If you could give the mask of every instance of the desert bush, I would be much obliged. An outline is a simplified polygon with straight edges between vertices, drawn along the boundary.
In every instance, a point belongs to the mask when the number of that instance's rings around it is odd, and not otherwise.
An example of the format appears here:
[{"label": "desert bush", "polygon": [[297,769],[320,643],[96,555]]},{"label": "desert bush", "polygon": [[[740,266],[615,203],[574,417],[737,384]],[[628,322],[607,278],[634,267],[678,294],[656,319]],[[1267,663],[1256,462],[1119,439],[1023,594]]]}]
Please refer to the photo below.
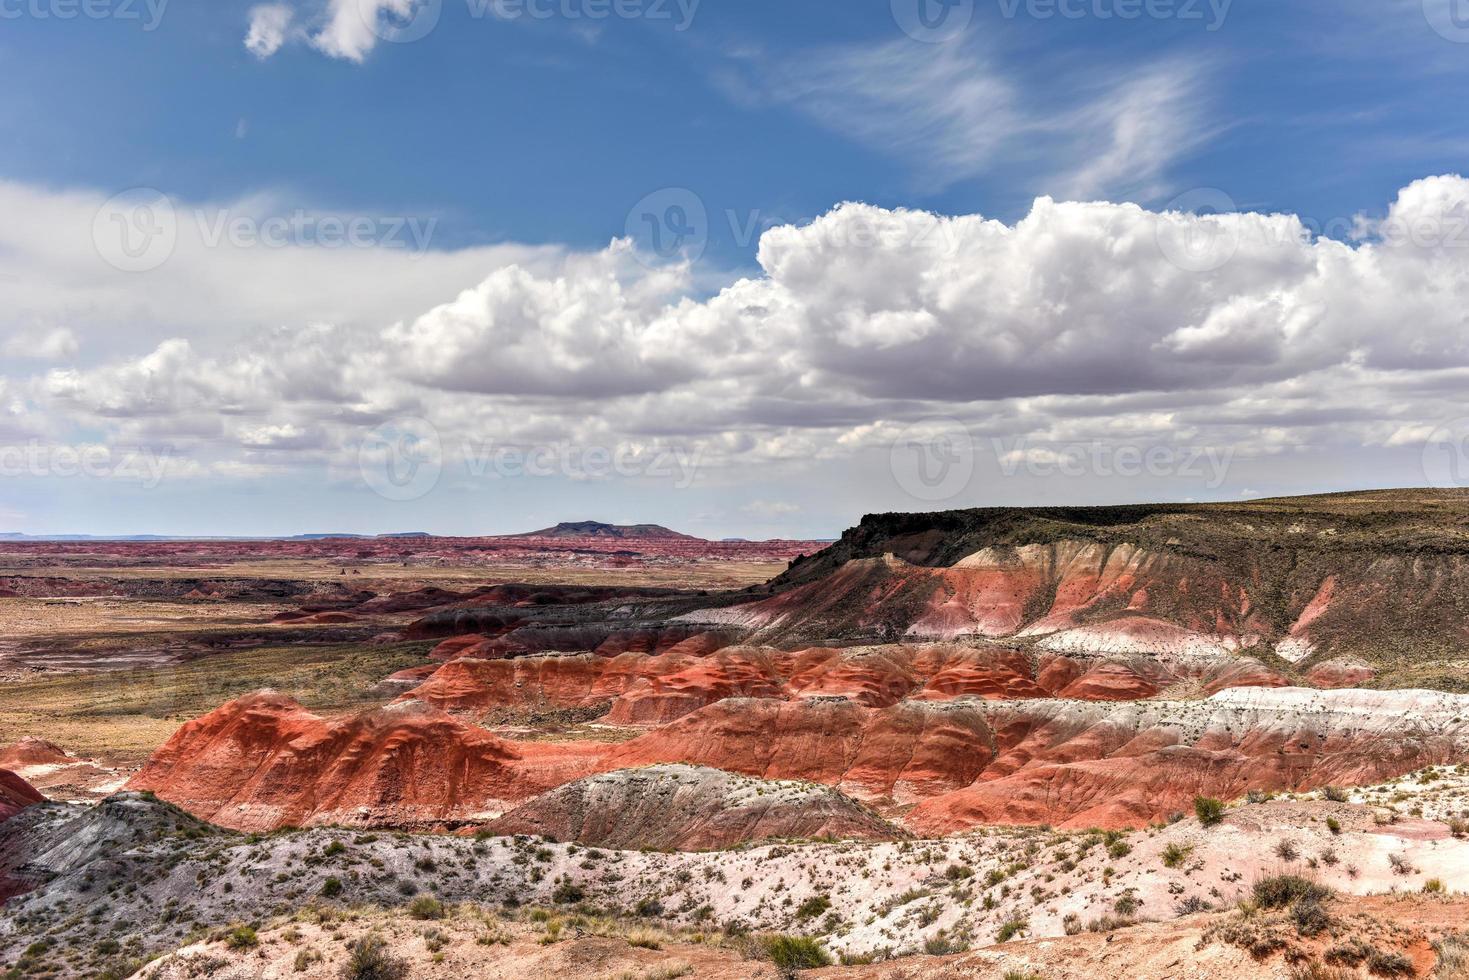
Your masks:
[{"label": "desert bush", "polygon": [[1261,907],[1270,909],[1283,908],[1301,899],[1309,899],[1319,902],[1330,896],[1330,890],[1316,882],[1299,875],[1282,874],[1261,879],[1255,882],[1252,891],[1254,901]]},{"label": "desert bush", "polygon": [[819,968],[832,964],[832,959],[823,947],[811,937],[788,935],[771,935],[762,938],[758,947],[763,958],[771,962],[783,976],[793,976],[798,970]]},{"label": "desert bush", "polygon": [[225,944],[229,949],[238,951],[254,948],[259,942],[255,928],[245,925],[233,927],[225,938]]},{"label": "desert bush", "polygon": [[445,912],[443,904],[436,898],[426,895],[420,895],[409,904],[408,911],[411,917],[420,920],[426,920],[443,919]]},{"label": "desert bush", "polygon": [[1013,917],[1001,925],[995,936],[995,943],[1007,943],[1018,935],[1029,930],[1029,919],[1018,917]]},{"label": "desert bush", "polygon": [[1285,861],[1295,861],[1299,856],[1299,852],[1295,843],[1288,839],[1281,839],[1277,844],[1275,850],[1276,854]]},{"label": "desert bush", "polygon": [[1310,896],[1306,896],[1297,899],[1291,904],[1289,913],[1299,935],[1306,937],[1313,937],[1319,935],[1330,927],[1331,919],[1318,898]]},{"label": "desert bush", "polygon": [[348,959],[339,973],[340,980],[405,980],[409,975],[409,967],[406,961],[389,954],[384,940],[376,936],[368,936],[359,939],[351,945]]},{"label": "desert bush", "polygon": [[797,909],[796,915],[801,921],[819,916],[831,908],[830,899],[823,894],[806,899]]},{"label": "desert bush", "polygon": [[1360,976],[1356,970],[1337,966],[1332,966],[1313,962],[1311,963],[1293,965],[1288,975],[1289,980],[1359,980]]},{"label": "desert bush", "polygon": [[1177,915],[1183,916],[1213,911],[1214,907],[1210,902],[1198,895],[1189,895],[1174,906]]},{"label": "desert bush", "polygon": [[585,896],[584,890],[578,885],[568,881],[558,885],[552,895],[553,900],[559,904],[575,904],[584,900]]},{"label": "desert bush", "polygon": [[1345,788],[1336,786],[1327,786],[1322,789],[1323,797],[1330,801],[1341,803],[1346,803],[1349,799],[1349,793]]},{"label": "desert bush", "polygon": [[329,877],[324,880],[319,894],[323,897],[330,898],[338,896],[342,892],[343,888],[342,882],[336,877]]},{"label": "desert bush", "polygon": [[1327,827],[1331,834],[1338,835],[1341,833],[1342,829],[1340,822],[1336,817],[1328,817],[1326,821]]},{"label": "desert bush", "polygon": [[1164,866],[1171,869],[1179,867],[1192,851],[1192,847],[1185,847],[1175,843],[1171,843],[1162,851],[1161,858]]},{"label": "desert bush", "polygon": [[1367,957],[1366,964],[1370,973],[1386,977],[1412,976],[1416,973],[1411,959],[1399,952],[1391,951],[1375,950]]},{"label": "desert bush", "polygon": [[1195,798],[1194,803],[1195,813],[1200,823],[1206,827],[1214,826],[1222,822],[1225,811],[1225,804],[1219,799],[1201,796]]},{"label": "desert bush", "polygon": [[1455,933],[1441,938],[1432,945],[1438,959],[1432,976],[1434,980],[1469,980],[1469,942]]}]

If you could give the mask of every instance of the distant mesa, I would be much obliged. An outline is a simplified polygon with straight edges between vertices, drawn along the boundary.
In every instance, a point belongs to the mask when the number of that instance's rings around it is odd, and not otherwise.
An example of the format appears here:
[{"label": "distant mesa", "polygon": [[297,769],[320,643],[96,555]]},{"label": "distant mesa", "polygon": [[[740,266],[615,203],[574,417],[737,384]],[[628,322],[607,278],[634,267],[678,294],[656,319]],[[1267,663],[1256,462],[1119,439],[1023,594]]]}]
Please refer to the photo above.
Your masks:
[{"label": "distant mesa", "polygon": [[562,538],[664,539],[694,541],[703,540],[696,537],[676,532],[664,526],[653,524],[615,525],[594,521],[562,522],[552,527],[510,536],[515,537]]}]

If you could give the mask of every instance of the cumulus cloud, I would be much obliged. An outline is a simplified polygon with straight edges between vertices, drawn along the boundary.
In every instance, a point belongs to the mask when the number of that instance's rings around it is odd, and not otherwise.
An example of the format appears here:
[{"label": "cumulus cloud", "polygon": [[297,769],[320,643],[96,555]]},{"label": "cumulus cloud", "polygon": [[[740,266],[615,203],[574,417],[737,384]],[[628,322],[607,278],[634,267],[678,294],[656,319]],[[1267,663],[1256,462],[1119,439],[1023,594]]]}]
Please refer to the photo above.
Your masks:
[{"label": "cumulus cloud", "polygon": [[[337,316],[315,295],[344,283],[371,294],[376,279],[401,272],[380,256],[344,256],[342,268],[317,267],[319,281],[275,281],[291,264],[312,262],[310,248],[287,248],[276,263],[228,252],[214,256],[207,309],[230,311],[258,292],[286,294],[266,308],[273,321],[236,332],[190,331],[176,313],[171,333],[130,352],[104,351],[87,363],[4,379],[16,410],[54,430],[106,431],[114,441],[179,446],[209,474],[272,473],[289,466],[351,467],[351,451],[368,429],[396,416],[427,418],[452,453],[480,446],[685,447],[719,481],[752,481],[775,469],[834,465],[944,427],[950,418],[1003,462],[1063,459],[1068,446],[1207,446],[1287,462],[1305,450],[1357,458],[1362,445],[1397,451],[1423,444],[1448,415],[1464,414],[1469,384],[1469,180],[1446,175],[1413,183],[1350,241],[1316,236],[1295,215],[1246,213],[1205,216],[1103,202],[1065,202],[1043,197],[1017,222],[847,203],[808,223],[770,229],[759,242],[759,271],[704,297],[688,264],[644,264],[624,240],[592,253],[525,249],[425,254],[415,275],[438,284],[438,296],[399,316],[377,296],[335,295]],[[58,282],[57,261],[70,273],[70,289],[87,294],[85,267],[63,254],[22,258]],[[174,303],[192,301],[173,276],[198,272],[184,247],[184,269],[139,277]],[[10,309],[36,323],[51,309],[32,285]],[[766,518],[792,513],[763,497],[748,506]],[[140,294],[120,292],[146,312]]]},{"label": "cumulus cloud", "polygon": [[271,57],[286,43],[295,12],[289,5],[278,3],[268,3],[252,7],[249,12],[249,26],[244,45],[249,52],[261,60]]},{"label": "cumulus cloud", "polygon": [[0,342],[0,353],[12,358],[42,361],[57,361],[72,357],[78,352],[79,346],[76,336],[70,329],[63,327],[21,331]]},{"label": "cumulus cloud", "polygon": [[247,50],[261,60],[268,59],[289,43],[304,42],[329,57],[358,64],[363,63],[381,40],[398,37],[405,31],[415,36],[436,26],[440,8],[436,0],[313,0],[312,5],[298,15],[297,9],[285,3],[266,3],[250,8],[249,25],[244,44]]},{"label": "cumulus cloud", "polygon": [[392,19],[408,20],[428,6],[429,0],[330,0],[325,25],[312,36],[312,44],[319,50],[331,57],[361,63],[391,27]]}]

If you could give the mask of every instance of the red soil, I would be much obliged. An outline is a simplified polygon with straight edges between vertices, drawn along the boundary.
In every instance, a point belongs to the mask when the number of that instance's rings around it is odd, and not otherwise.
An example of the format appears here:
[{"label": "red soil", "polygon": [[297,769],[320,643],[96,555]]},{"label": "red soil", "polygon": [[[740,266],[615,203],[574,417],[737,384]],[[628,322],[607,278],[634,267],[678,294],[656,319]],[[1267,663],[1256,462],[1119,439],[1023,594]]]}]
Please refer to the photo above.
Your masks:
[{"label": "red soil", "polygon": [[229,827],[251,830],[322,823],[405,825],[465,820],[491,813],[591,771],[600,748],[510,743],[423,704],[402,704],[335,721],[316,716],[288,698],[266,692],[237,699],[182,727],[128,784],[128,788],[150,790],[201,817]]},{"label": "red soil", "polygon": [[44,801],[44,797],[21,777],[6,769],[0,769],[0,823],[26,807]]},{"label": "red soil", "polygon": [[9,769],[13,770],[35,765],[69,764],[77,761],[55,744],[40,738],[26,737],[10,746],[0,749],[0,769]]}]

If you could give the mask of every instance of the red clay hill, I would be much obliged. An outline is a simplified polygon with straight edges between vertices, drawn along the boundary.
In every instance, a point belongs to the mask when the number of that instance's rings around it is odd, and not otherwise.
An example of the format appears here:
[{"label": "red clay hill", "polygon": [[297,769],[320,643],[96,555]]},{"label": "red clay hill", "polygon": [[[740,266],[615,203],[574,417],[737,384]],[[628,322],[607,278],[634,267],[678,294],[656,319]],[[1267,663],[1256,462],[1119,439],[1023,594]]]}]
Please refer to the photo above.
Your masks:
[{"label": "red clay hill", "polygon": [[[640,767],[688,764],[764,780],[803,780],[827,787],[921,833],[948,833],[990,823],[1133,827],[1189,809],[1194,798],[1379,781],[1432,764],[1469,761],[1469,697],[1431,689],[1463,689],[1452,663],[1469,655],[1469,494],[1405,491],[1219,505],[961,511],[869,517],[820,554],[798,558],[770,585],[740,593],[523,594],[508,588],[433,598],[407,636],[442,638],[433,663],[404,673],[382,689],[397,702],[355,715],[324,719],[275,694],[246,697],[184,726],[132,781],[206,818],[249,830],[316,823],[392,826],[483,824],[517,808],[526,821],[573,836],[600,833],[612,809],[647,814],[649,825],[684,806],[632,799],[639,791],[715,805],[731,791],[716,779],[585,779]],[[621,736],[558,742],[489,732],[485,718],[518,711],[530,726],[549,708],[619,728]],[[721,826],[761,825],[748,809]],[[670,839],[707,841],[696,829]],[[820,796],[830,813],[851,812]],[[1356,690],[1362,683],[1405,690]]]}]

